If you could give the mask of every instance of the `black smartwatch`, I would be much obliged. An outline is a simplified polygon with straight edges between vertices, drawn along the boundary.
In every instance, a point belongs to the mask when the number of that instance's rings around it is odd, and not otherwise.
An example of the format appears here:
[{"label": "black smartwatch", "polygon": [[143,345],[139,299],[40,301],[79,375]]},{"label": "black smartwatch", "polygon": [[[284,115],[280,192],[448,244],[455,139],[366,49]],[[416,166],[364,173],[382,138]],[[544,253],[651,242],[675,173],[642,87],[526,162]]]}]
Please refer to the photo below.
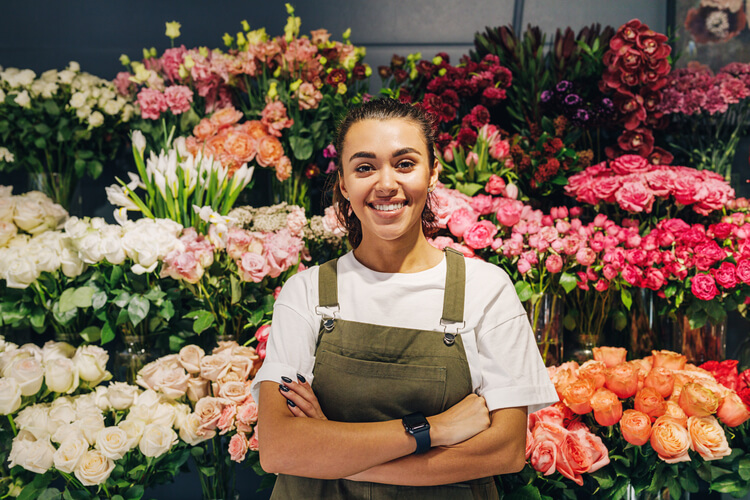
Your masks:
[{"label": "black smartwatch", "polygon": [[415,454],[421,454],[429,451],[431,447],[430,430],[430,424],[421,412],[415,412],[402,418],[403,425],[406,431],[416,438],[417,446]]}]

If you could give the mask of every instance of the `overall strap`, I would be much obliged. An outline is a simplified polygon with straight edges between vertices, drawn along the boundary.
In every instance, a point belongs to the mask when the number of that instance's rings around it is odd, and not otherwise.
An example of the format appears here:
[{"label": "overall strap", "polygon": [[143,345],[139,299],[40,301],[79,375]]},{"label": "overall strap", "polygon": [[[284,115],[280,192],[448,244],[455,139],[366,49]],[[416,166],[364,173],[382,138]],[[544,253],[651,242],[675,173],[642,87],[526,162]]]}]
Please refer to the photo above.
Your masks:
[{"label": "overall strap", "polygon": [[318,282],[319,290],[319,307],[338,307],[337,274],[337,259],[334,259],[319,266],[319,278]]},{"label": "overall strap", "polygon": [[441,323],[462,323],[464,319],[465,279],[465,262],[463,254],[449,247],[445,249],[447,270],[444,297],[443,309]]}]

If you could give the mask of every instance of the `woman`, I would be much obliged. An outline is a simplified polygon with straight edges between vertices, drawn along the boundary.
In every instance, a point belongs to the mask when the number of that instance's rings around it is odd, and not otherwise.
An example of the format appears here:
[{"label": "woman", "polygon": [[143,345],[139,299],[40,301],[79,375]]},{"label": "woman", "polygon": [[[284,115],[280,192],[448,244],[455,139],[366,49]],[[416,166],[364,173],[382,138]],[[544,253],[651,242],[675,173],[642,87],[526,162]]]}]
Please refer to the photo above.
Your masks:
[{"label": "woman", "polygon": [[340,126],[336,147],[339,154],[338,175],[333,196],[354,250],[337,260],[299,273],[287,281],[276,303],[266,360],[252,387],[259,403],[260,456],[264,471],[280,473],[272,498],[286,499],[305,498],[400,498],[450,499],[497,498],[493,475],[519,471],[525,463],[526,414],[558,400],[538,352],[524,310],[507,275],[499,267],[431,247],[425,234],[435,219],[427,201],[439,178],[431,123],[418,108],[383,98],[351,110]]}]

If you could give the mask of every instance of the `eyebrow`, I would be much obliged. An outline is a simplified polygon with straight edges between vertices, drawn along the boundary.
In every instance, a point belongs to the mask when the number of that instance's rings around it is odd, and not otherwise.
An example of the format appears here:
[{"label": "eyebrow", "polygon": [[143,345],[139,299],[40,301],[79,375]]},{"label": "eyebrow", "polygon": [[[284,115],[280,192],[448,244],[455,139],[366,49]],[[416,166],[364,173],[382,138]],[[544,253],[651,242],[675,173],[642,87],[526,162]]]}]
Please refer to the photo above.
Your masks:
[{"label": "eyebrow", "polygon": [[[396,151],[392,154],[392,158],[398,157],[409,153],[416,154],[421,156],[421,153],[417,150],[413,148],[409,147],[405,147]],[[353,154],[349,161],[351,161],[357,158],[362,158],[375,159],[376,157],[375,153],[362,151]]]}]

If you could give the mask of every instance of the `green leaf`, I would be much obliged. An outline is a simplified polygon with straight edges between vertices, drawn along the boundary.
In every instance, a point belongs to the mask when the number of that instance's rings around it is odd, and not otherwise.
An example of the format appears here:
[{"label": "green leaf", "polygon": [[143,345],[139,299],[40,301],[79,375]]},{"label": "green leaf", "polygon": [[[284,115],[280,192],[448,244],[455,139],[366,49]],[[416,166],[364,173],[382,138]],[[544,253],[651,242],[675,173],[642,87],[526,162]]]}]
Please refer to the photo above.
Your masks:
[{"label": "green leaf", "polygon": [[35,307],[32,311],[31,315],[29,317],[30,322],[33,328],[42,328],[44,325],[46,316],[46,312],[43,308],[39,307]]},{"label": "green leaf", "polygon": [[99,327],[95,326],[89,326],[80,332],[80,336],[89,343],[93,343],[99,341],[101,337],[101,331]]},{"label": "green leaf", "polygon": [[98,310],[105,306],[107,302],[107,296],[106,292],[102,291],[98,291],[93,294],[92,299],[92,306],[94,310]]},{"label": "green leaf", "polygon": [[577,284],[577,280],[575,276],[567,272],[563,272],[560,276],[559,282],[561,287],[562,286],[566,293],[569,293],[576,288]]},{"label": "green leaf", "polygon": [[738,473],[741,478],[745,481],[750,480],[750,456],[745,456],[738,460]]},{"label": "green leaf", "polygon": [[679,476],[679,482],[683,489],[689,492],[694,493],[699,491],[699,479],[695,471],[687,467]]},{"label": "green leaf", "polygon": [[132,325],[136,326],[147,317],[150,309],[150,303],[147,299],[140,295],[133,295],[129,303],[127,309]]},{"label": "green leaf", "polygon": [[575,329],[576,327],[576,318],[571,314],[566,314],[564,318],[563,319],[563,324],[564,328],[571,331]]},{"label": "green leaf", "polygon": [[115,339],[115,333],[111,326],[110,322],[106,322],[102,328],[101,333],[101,338],[100,343],[103,345]]},{"label": "green leaf", "polygon": [[200,334],[211,326],[214,322],[214,317],[209,311],[201,310],[196,312],[195,319],[193,325],[193,330],[196,334]]},{"label": "green leaf", "polygon": [[231,304],[235,304],[239,302],[242,296],[241,290],[240,283],[236,276],[233,273],[230,277],[231,297]]},{"label": "green leaf", "polygon": [[301,160],[305,160],[309,159],[312,155],[313,151],[313,141],[309,137],[293,136],[289,138],[289,142],[293,152],[296,159]]},{"label": "green leaf", "polygon": [[632,296],[629,290],[622,286],[621,291],[621,300],[623,304],[627,309],[628,310],[630,310],[633,301]]},{"label": "green leaf", "polygon": [[58,105],[57,104],[54,100],[49,99],[44,101],[44,108],[48,115],[56,116],[60,114],[60,110]]},{"label": "green leaf", "polygon": [[118,307],[122,308],[126,307],[129,303],[131,299],[130,293],[126,291],[121,291],[123,292],[119,293],[113,302]]},{"label": "green leaf", "polygon": [[92,306],[92,299],[95,292],[93,288],[87,286],[83,286],[75,290],[72,295],[71,300],[75,307],[82,308],[87,308]]},{"label": "green leaf", "polygon": [[56,488],[48,488],[39,495],[38,500],[58,500],[62,498],[62,492]]},{"label": "green leaf", "polygon": [[510,500],[541,500],[541,496],[540,492],[538,488],[532,485],[527,485],[511,492],[507,497]]},{"label": "green leaf", "polygon": [[100,176],[103,171],[103,166],[101,162],[97,160],[87,162],[87,170],[92,179],[96,179]]},{"label": "green leaf", "polygon": [[123,269],[119,266],[113,266],[109,279],[109,285],[114,288],[119,282],[119,281],[123,275]]},{"label": "green leaf", "polygon": [[482,189],[484,188],[484,185],[475,183],[467,182],[469,183],[460,183],[456,186],[458,191],[469,196],[473,196]]},{"label": "green leaf", "polygon": [[519,298],[522,302],[528,301],[532,296],[532,291],[531,287],[528,282],[522,281],[518,281],[515,285],[515,289],[517,294]]},{"label": "green leaf", "polygon": [[677,290],[677,286],[674,284],[669,284],[664,291],[665,295],[666,298],[670,298],[676,294]]},{"label": "green leaf", "polygon": [[36,125],[35,124],[34,129],[38,134],[43,135],[47,135],[51,132],[49,126],[44,123],[40,123]]},{"label": "green leaf", "polygon": [[724,475],[715,481],[711,482],[710,487],[711,490],[729,494],[742,491],[743,489],[741,485],[742,481],[738,474],[733,473]]},{"label": "green leaf", "polygon": [[72,309],[77,308],[73,300],[73,295],[76,289],[70,288],[63,291],[58,301],[58,309],[60,313],[64,313]]},{"label": "green leaf", "polygon": [[127,309],[122,308],[124,309],[121,309],[118,315],[115,323],[117,327],[118,326],[127,323],[130,321],[129,315]]},{"label": "green leaf", "polygon": [[627,324],[627,317],[624,312],[618,309],[614,312],[612,316],[613,322],[613,326],[616,331],[623,331]]},{"label": "green leaf", "polygon": [[159,311],[158,315],[164,319],[168,321],[173,317],[175,313],[174,304],[170,301],[165,301]]}]

